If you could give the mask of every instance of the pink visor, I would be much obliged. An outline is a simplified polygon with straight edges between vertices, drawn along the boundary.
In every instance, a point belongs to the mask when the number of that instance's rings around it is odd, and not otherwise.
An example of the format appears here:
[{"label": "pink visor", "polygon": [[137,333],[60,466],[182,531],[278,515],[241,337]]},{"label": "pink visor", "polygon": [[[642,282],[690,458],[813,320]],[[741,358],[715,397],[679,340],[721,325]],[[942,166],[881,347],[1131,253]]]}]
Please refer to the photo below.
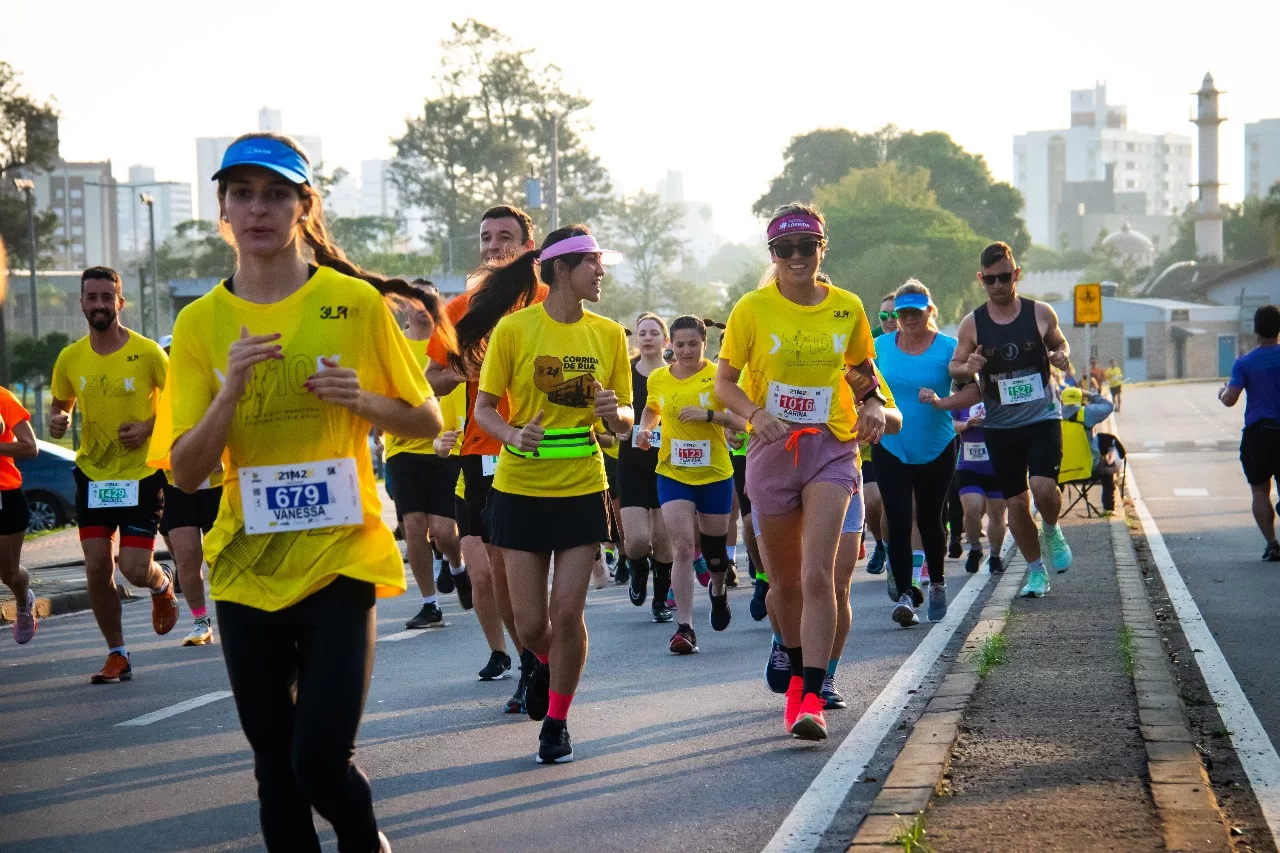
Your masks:
[{"label": "pink visor", "polygon": [[611,265],[619,263],[623,260],[622,254],[618,251],[601,249],[593,236],[589,234],[571,237],[553,244],[540,251],[539,259],[544,261],[568,254],[599,254],[603,265]]},{"label": "pink visor", "polygon": [[780,217],[769,224],[767,232],[767,239],[770,244],[782,237],[792,234],[807,234],[817,236],[821,238],[825,237],[824,229],[820,221],[815,217],[805,213],[794,213]]}]

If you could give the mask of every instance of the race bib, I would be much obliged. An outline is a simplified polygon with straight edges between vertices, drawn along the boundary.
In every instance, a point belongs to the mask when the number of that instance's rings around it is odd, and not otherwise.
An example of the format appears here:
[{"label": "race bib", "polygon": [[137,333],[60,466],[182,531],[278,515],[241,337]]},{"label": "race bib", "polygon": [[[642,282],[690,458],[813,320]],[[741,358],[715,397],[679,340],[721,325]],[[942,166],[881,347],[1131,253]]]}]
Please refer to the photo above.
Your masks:
[{"label": "race bib", "polygon": [[117,481],[89,481],[88,486],[88,507],[92,509],[104,509],[133,507],[139,504],[138,480],[119,480]]},{"label": "race bib", "polygon": [[360,485],[355,460],[349,457],[288,465],[247,467],[239,469],[242,508],[246,532],[252,535],[358,525],[363,523],[363,512],[360,495]]},{"label": "race bib", "polygon": [[1045,391],[1042,378],[1038,373],[1029,375],[998,380],[1000,398],[1002,405],[1008,405],[1028,402],[1045,398]]},{"label": "race bib", "polygon": [[490,477],[495,475],[498,459],[498,455],[484,455],[481,457],[482,465],[482,475],[486,477]]},{"label": "race bib", "polygon": [[815,387],[791,386],[776,382],[770,382],[766,410],[779,419],[796,424],[824,424],[828,422],[833,392],[830,387]]},{"label": "race bib", "polygon": [[984,443],[965,443],[962,445],[963,451],[963,459],[967,462],[985,462],[989,461],[989,455],[987,447]]},{"label": "race bib", "polygon": [[[657,427],[651,433],[651,439],[650,443],[651,449],[657,449],[661,448],[661,428]],[[638,448],[638,438],[641,428],[639,424],[633,426],[631,437],[631,445]]]},{"label": "race bib", "polygon": [[670,457],[671,464],[677,467],[697,468],[711,465],[711,440],[685,440],[673,439],[671,446]]}]

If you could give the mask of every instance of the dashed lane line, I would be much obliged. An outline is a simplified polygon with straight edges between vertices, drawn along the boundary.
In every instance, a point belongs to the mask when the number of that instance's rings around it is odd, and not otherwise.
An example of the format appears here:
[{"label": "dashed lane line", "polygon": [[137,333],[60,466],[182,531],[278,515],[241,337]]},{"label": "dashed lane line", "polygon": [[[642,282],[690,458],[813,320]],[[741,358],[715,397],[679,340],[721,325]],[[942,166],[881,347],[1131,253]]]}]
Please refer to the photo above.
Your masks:
[{"label": "dashed lane line", "polygon": [[150,724],[232,696],[231,691],[215,691],[117,724],[116,727],[132,727],[145,726]]}]

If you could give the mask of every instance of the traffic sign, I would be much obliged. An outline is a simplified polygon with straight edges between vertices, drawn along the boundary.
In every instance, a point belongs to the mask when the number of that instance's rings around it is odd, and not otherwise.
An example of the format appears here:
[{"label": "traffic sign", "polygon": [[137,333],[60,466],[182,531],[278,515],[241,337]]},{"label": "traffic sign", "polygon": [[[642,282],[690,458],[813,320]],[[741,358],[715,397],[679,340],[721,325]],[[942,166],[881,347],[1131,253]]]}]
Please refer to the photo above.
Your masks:
[{"label": "traffic sign", "polygon": [[1076,284],[1074,291],[1074,326],[1095,325],[1103,322],[1101,283],[1096,283]]}]

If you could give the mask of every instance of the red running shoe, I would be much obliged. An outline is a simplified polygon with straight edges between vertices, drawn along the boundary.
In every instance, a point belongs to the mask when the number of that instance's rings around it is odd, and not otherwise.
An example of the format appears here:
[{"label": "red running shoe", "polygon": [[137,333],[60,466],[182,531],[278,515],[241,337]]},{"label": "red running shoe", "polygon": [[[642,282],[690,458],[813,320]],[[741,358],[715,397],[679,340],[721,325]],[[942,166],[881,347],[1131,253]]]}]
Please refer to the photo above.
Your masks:
[{"label": "red running shoe", "polygon": [[790,734],[801,711],[801,705],[803,690],[803,680],[797,676],[792,676],[786,691],[786,699],[784,715],[784,727],[787,733]]},{"label": "red running shoe", "polygon": [[810,693],[803,696],[800,704],[799,713],[791,729],[791,735],[797,739],[813,741],[823,740],[827,738],[827,730],[823,713],[826,701],[819,695]]}]

